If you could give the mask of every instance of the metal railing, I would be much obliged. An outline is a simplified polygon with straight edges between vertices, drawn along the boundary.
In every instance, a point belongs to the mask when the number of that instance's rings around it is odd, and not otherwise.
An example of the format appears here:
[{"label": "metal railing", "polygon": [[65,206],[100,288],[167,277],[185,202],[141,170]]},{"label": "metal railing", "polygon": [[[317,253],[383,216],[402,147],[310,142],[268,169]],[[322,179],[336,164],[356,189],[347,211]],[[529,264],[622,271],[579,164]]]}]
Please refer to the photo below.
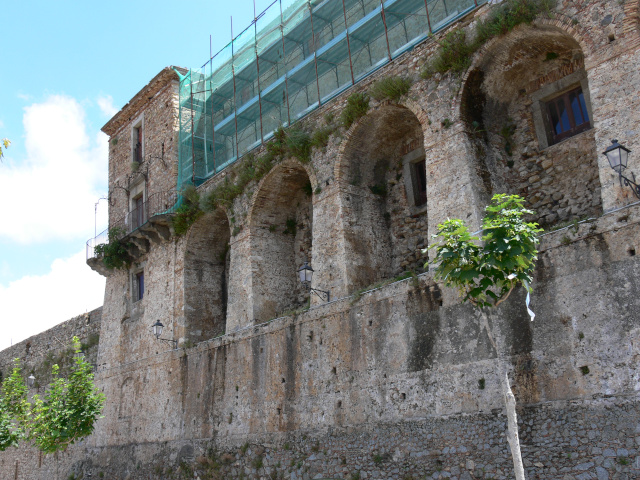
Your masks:
[{"label": "metal railing", "polygon": [[109,227],[95,237],[86,241],[86,256],[87,260],[96,257],[95,249],[98,245],[109,243],[109,231],[116,229],[116,236],[112,240],[117,240],[133,232],[146,224],[149,220],[158,215],[174,212],[177,207],[178,194],[174,191],[169,191],[165,192],[159,192],[149,195],[146,201],[139,206],[131,210],[124,216],[110,222]]}]

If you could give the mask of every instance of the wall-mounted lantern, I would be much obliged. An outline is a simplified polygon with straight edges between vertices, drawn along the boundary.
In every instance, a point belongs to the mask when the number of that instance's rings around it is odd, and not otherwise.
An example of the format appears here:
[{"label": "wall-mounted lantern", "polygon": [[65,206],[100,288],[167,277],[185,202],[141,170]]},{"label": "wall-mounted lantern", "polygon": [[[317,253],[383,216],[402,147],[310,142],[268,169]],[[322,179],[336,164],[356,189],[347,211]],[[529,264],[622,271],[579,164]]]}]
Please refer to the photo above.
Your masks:
[{"label": "wall-mounted lantern", "polygon": [[157,340],[165,341],[166,342],[171,343],[174,349],[177,349],[177,340],[176,340],[161,338],[161,336],[164,326],[160,321],[161,320],[157,320],[155,324],[152,325],[152,331]]},{"label": "wall-mounted lantern", "polygon": [[27,378],[27,384],[29,388],[33,388],[35,384],[35,377],[33,374],[29,374],[31,375]]},{"label": "wall-mounted lantern", "polygon": [[635,181],[635,175],[632,171],[631,173],[633,180],[626,177],[622,173],[627,166],[628,157],[630,150],[618,143],[618,140],[614,139],[611,144],[603,153],[607,158],[613,170],[618,173],[621,187],[624,186],[628,186],[632,189],[635,196],[640,199],[640,186]]},{"label": "wall-mounted lantern", "polygon": [[308,264],[306,261],[298,270],[300,280],[305,288],[306,288],[311,292],[315,293],[318,297],[327,302],[331,301],[330,300],[330,291],[324,291],[313,288],[311,286],[312,279],[314,271]]}]

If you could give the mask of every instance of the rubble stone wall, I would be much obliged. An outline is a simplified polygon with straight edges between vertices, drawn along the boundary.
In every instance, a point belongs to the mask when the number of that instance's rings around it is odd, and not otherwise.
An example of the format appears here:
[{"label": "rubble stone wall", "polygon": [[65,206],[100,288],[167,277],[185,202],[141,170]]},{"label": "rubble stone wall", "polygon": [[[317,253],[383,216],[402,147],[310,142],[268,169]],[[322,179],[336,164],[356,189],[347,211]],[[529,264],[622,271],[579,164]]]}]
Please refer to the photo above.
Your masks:
[{"label": "rubble stone wall", "polygon": [[[518,400],[525,464],[530,478],[574,480],[638,477],[640,360],[638,248],[640,209],[629,189],[622,186],[600,152],[616,137],[634,152],[637,140],[640,39],[638,2],[580,2],[561,0],[554,13],[489,42],[471,58],[471,67],[460,77],[438,74],[426,80],[418,76],[425,63],[437,53],[439,42],[427,40],[305,118],[301,124],[310,130],[335,123],[353,92],[366,92],[375,81],[390,75],[411,76],[415,81],[407,96],[397,102],[371,100],[370,111],[348,129],[336,128],[325,148],[314,148],[309,163],[285,158],[259,181],[251,181],[231,205],[201,217],[184,236],[150,242],[128,270],[108,274],[102,318],[97,381],[109,399],[94,435],[60,456],[41,458],[23,449],[0,453],[0,479],[89,477],[108,478],[454,478],[510,478],[510,459],[502,435],[504,428],[498,372],[507,368]],[[434,282],[430,272],[392,283],[394,275],[411,269],[418,274],[427,258],[419,251],[446,218],[461,218],[477,229],[491,193],[522,193],[546,226],[531,299],[537,320],[530,322],[522,290],[494,311],[482,313],[462,304],[456,293]],[[111,221],[127,213],[132,189],[147,184],[147,193],[176,188],[177,83],[171,80],[158,87],[145,105],[131,104],[131,115],[113,133],[110,145]],[[580,84],[590,105],[591,129],[549,147],[539,133],[545,118],[536,116],[551,84],[556,94]],[[428,197],[425,208],[415,208],[409,163],[424,156]],[[331,303],[301,289],[294,272],[305,259],[315,268],[313,288],[331,291]],[[148,159],[131,173],[132,129],[142,117]],[[243,159],[198,187],[203,196],[221,182],[235,181]],[[454,25],[469,30],[495,7],[487,4]],[[166,326],[162,337],[178,341],[178,350],[152,337],[150,326],[159,319]],[[134,274],[144,270],[146,291],[143,300],[134,300]],[[505,345],[506,366],[490,343],[487,328]],[[559,223],[587,216],[590,220],[553,232]]]}]

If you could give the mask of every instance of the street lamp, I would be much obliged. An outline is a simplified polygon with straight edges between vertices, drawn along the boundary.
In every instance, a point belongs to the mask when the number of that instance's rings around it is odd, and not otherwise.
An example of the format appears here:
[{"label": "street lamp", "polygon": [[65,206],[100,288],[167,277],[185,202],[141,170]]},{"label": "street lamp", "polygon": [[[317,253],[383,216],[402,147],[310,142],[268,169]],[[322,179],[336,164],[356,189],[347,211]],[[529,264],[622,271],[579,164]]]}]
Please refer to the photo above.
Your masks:
[{"label": "street lamp", "polygon": [[631,171],[632,180],[623,175],[622,173],[627,166],[628,156],[631,151],[622,145],[620,145],[616,139],[612,139],[612,144],[603,153],[607,158],[612,169],[618,173],[621,187],[628,186],[632,189],[635,196],[640,199],[640,186],[635,181],[635,174]]},{"label": "street lamp", "polygon": [[318,297],[327,302],[331,301],[330,300],[330,291],[324,291],[316,289],[311,287],[311,284],[314,270],[308,264],[308,262],[304,262],[304,265],[299,268],[298,272],[300,280],[304,287],[308,289],[311,292],[315,293]]},{"label": "street lamp", "polygon": [[177,340],[168,339],[162,338],[160,338],[163,330],[164,326],[160,321],[161,320],[157,320],[155,324],[152,325],[152,331],[155,336],[157,340],[168,342],[172,344],[174,349],[177,349]]}]

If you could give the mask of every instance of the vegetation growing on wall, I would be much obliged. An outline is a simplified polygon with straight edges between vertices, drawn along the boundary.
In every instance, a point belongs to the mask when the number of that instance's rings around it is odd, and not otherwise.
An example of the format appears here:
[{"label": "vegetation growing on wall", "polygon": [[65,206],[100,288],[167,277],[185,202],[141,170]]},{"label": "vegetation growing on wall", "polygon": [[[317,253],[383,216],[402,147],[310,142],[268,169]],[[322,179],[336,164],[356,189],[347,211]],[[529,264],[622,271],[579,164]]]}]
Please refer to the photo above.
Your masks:
[{"label": "vegetation growing on wall", "polygon": [[448,33],[440,43],[440,47],[435,57],[422,72],[422,78],[429,78],[436,73],[444,74],[449,72],[459,75],[470,66],[472,55],[488,41],[493,38],[508,33],[517,26],[523,24],[529,24],[541,14],[549,14],[555,5],[555,0],[505,0],[503,4],[493,10],[486,20],[479,20],[475,33],[475,38],[469,38],[464,30],[460,29]]},{"label": "vegetation growing on wall", "polygon": [[183,202],[177,209],[172,219],[175,234],[178,236],[184,235],[188,230],[204,213],[200,207],[200,194],[194,186],[189,185],[182,191]]},{"label": "vegetation growing on wall", "polygon": [[122,240],[122,238],[126,233],[124,229],[119,227],[114,227],[108,230],[108,242],[94,247],[94,253],[97,258],[101,259],[102,263],[110,270],[117,269],[128,269],[131,263],[131,257],[128,252],[128,248],[132,246],[131,244]]},{"label": "vegetation growing on wall", "polygon": [[388,76],[376,81],[370,89],[370,96],[379,101],[387,99],[398,102],[402,97],[408,93],[413,83],[411,79],[406,77],[392,76]]},{"label": "vegetation growing on wall", "polygon": [[[231,170],[227,177],[200,199],[194,187],[188,187],[190,193],[184,192],[185,203],[177,210],[173,220],[174,230],[177,235],[183,235],[203,212],[211,212],[220,207],[231,208],[235,199],[242,195],[251,182],[258,182],[276,165],[286,158],[293,157],[304,163],[311,161],[312,148],[325,148],[331,135],[339,128],[334,122],[333,116],[329,114],[325,118],[324,126],[311,131],[303,126],[297,125],[287,129],[281,127],[275,130],[273,137],[265,146],[265,152],[257,158],[252,152],[245,156],[235,169]],[[369,108],[369,96],[365,93],[353,93],[347,100],[347,104],[340,117],[340,124],[347,129],[359,118],[366,114]],[[402,91],[412,84],[407,80],[401,78],[399,82],[392,80],[397,90]],[[239,232],[241,228],[237,227],[233,230]],[[321,189],[317,188],[315,193],[320,193]]]},{"label": "vegetation growing on wall", "polygon": [[340,120],[345,129],[349,129],[352,124],[368,112],[370,99],[368,93],[354,93],[347,98],[347,103],[341,114]]},{"label": "vegetation growing on wall", "polygon": [[214,187],[202,200],[202,210],[209,212],[219,207],[230,208],[237,197],[243,194],[248,184],[253,181],[259,182],[271,169],[285,158],[292,157],[296,158],[303,163],[308,163],[311,159],[312,148],[325,146],[329,136],[335,131],[331,125],[324,128],[321,134],[311,133],[301,127],[293,127],[289,129],[278,128],[274,133],[273,139],[265,145],[265,153],[258,157],[251,153],[246,156],[234,171],[233,169],[225,180]]}]

